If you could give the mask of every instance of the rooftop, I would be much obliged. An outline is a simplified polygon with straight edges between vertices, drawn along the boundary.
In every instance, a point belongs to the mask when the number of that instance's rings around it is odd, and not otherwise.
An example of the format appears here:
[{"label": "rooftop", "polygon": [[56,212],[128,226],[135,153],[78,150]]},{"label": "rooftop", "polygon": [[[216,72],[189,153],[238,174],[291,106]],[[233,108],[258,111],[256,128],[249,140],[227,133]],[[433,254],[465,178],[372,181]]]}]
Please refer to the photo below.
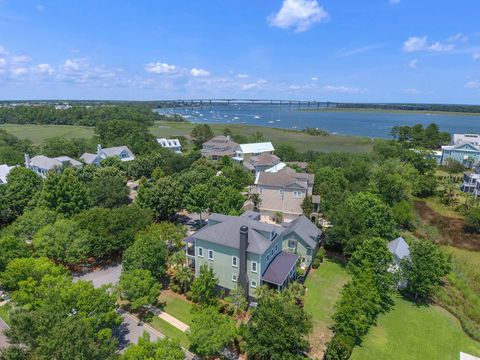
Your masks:
[{"label": "rooftop", "polygon": [[402,260],[402,259],[410,256],[410,252],[408,244],[406,242],[403,237],[398,237],[387,244],[389,250],[398,260]]},{"label": "rooftop", "polygon": [[272,261],[269,265],[267,269],[261,279],[272,284],[283,285],[293,267],[294,267],[298,259],[298,255],[281,251]]},{"label": "rooftop", "polygon": [[244,154],[256,154],[268,152],[272,152],[275,150],[272,143],[270,142],[264,142],[260,143],[256,143],[240,144],[239,147],[240,151]]}]

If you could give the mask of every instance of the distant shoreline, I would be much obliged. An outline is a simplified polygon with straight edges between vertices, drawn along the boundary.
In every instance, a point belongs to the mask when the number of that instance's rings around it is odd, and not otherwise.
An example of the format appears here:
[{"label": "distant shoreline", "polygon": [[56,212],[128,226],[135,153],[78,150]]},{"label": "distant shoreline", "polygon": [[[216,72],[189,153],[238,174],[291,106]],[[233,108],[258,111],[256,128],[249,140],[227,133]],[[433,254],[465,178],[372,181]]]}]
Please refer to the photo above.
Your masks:
[{"label": "distant shoreline", "polygon": [[438,111],[416,110],[407,110],[393,109],[359,108],[320,108],[318,109],[301,109],[295,110],[301,112],[369,112],[378,113],[417,114],[431,114],[432,116],[441,115],[439,116],[445,115],[468,116],[479,116],[480,118],[480,113],[463,112],[445,111]]}]

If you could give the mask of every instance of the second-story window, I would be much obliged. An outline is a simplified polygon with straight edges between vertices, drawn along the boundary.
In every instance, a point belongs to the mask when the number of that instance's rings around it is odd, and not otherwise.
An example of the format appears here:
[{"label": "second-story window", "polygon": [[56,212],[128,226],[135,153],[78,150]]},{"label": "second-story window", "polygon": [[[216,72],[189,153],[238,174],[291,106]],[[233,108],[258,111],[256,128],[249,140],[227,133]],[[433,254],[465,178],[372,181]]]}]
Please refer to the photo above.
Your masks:
[{"label": "second-story window", "polygon": [[253,273],[257,273],[257,264],[256,262],[252,262],[251,265],[251,270]]},{"label": "second-story window", "polygon": [[279,193],[281,197],[282,196],[284,195],[284,190],[283,189],[279,189]]},{"label": "second-story window", "polygon": [[260,195],[261,194],[263,193],[263,187],[259,187],[258,191]]},{"label": "second-story window", "polygon": [[204,248],[200,247],[198,249],[198,255],[199,257],[203,257],[203,249]]},{"label": "second-story window", "polygon": [[238,258],[236,256],[232,256],[232,266],[234,267],[238,267]]},{"label": "second-story window", "polygon": [[208,260],[214,260],[214,251],[212,250],[208,250]]},{"label": "second-story window", "polygon": [[296,198],[301,198],[302,196],[302,192],[300,191],[294,191],[293,193],[293,197]]}]

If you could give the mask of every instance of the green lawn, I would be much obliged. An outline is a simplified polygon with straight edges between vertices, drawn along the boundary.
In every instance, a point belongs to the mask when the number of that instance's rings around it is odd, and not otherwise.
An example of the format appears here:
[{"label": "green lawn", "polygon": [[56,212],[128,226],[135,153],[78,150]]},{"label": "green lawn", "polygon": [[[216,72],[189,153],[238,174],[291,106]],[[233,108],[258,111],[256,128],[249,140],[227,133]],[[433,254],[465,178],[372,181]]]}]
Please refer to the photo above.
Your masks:
[{"label": "green lawn", "polygon": [[320,358],[325,346],[332,334],[330,328],[333,324],[332,316],[334,312],[334,306],[338,298],[343,285],[348,281],[349,276],[344,267],[339,263],[332,260],[327,260],[317,269],[312,269],[307,278],[305,285],[307,288],[307,294],[305,304],[305,310],[312,315],[313,325],[313,329],[309,339],[312,347],[311,355]]},{"label": "green lawn", "polygon": [[192,304],[177,294],[168,290],[162,292],[159,298],[160,303],[164,304],[162,310],[169,314],[188,325],[191,325],[192,321],[192,313],[191,315]]},{"label": "green lawn", "polygon": [[[298,131],[294,131],[283,129],[254,126],[250,125],[230,124],[209,124],[216,134],[221,134],[224,128],[229,127],[234,134],[251,135],[257,131],[262,132],[264,136],[268,141],[272,141],[276,145],[292,145],[297,151],[302,152],[309,150],[329,152],[339,151],[352,152],[366,152],[370,151],[372,147],[372,143],[370,139],[351,136],[312,136]],[[167,122],[157,122],[150,130],[152,134],[158,137],[179,136],[188,136],[193,128],[196,124],[189,123]]]},{"label": "green lawn", "polygon": [[26,125],[8,124],[1,124],[0,128],[5,130],[11,134],[21,138],[29,139],[35,144],[40,144],[47,138],[58,136],[66,138],[91,138],[94,134],[93,128],[80,126],[58,125],[38,125],[30,124]]},{"label": "green lawn", "polygon": [[154,316],[148,324],[169,338],[179,340],[181,345],[188,350],[190,343],[187,337],[187,334],[183,332],[167,322],[159,318],[158,316]]},{"label": "green lawn", "polygon": [[377,326],[371,329],[364,341],[362,346],[354,349],[351,360],[389,360],[393,359],[398,360],[425,359],[445,360],[458,359],[460,350],[480,357],[480,343],[474,341],[464,333],[457,319],[443,308],[434,305],[427,307],[418,307],[407,301],[397,298],[395,307],[387,314],[380,316]]},{"label": "green lawn", "polygon": [[9,304],[5,304],[7,305],[0,306],[0,317],[5,323],[9,324],[10,322],[9,314],[10,306]]}]

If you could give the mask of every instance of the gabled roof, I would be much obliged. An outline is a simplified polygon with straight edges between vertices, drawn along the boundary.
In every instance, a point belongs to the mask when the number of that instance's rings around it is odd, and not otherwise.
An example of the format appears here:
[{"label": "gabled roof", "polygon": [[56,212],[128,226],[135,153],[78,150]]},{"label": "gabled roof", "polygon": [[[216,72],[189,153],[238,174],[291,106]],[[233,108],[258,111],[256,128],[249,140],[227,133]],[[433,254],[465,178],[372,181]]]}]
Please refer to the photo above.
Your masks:
[{"label": "gabled roof", "polygon": [[287,229],[284,233],[284,237],[285,236],[293,232],[299,236],[306,244],[312,248],[315,248],[322,233],[320,229],[304,216],[303,215],[296,219],[291,222],[284,225]]},{"label": "gabled roof", "polygon": [[476,146],[476,145],[470,142],[464,142],[466,141],[451,145],[446,145],[442,146],[442,150],[455,150],[462,149],[466,150],[470,149],[472,151],[476,151],[476,152],[480,151],[480,146]]},{"label": "gabled roof", "polygon": [[455,144],[465,142],[472,142],[472,143],[480,145],[480,135],[478,134],[453,134],[453,144]]},{"label": "gabled roof", "polygon": [[128,154],[128,158],[122,158],[123,161],[129,160],[133,160],[135,157],[132,151],[126,146],[116,146],[118,147],[99,148],[96,154],[92,153],[85,153],[79,158],[87,164],[91,164],[98,160],[102,160],[108,157],[120,156],[124,152]]},{"label": "gabled roof", "polygon": [[29,166],[33,166],[41,169],[50,170],[59,167],[63,166],[64,163],[68,163],[68,165],[76,167],[83,165],[78,161],[73,159],[67,156],[63,156],[51,158],[43,155],[38,155],[33,157],[30,161]]},{"label": "gabled roof", "polygon": [[399,260],[401,260],[406,257],[410,257],[410,252],[408,244],[406,242],[403,237],[398,237],[387,244],[389,250],[392,254],[393,256]]},{"label": "gabled roof", "polygon": [[239,150],[244,154],[257,154],[267,152],[271,152],[275,150],[272,143],[270,142],[264,142],[260,143],[256,143],[240,144],[239,146]]},{"label": "gabled roof", "polygon": [[7,177],[10,172],[15,166],[9,166],[5,164],[1,164],[3,165],[0,165],[0,184],[6,184],[7,182]]}]

